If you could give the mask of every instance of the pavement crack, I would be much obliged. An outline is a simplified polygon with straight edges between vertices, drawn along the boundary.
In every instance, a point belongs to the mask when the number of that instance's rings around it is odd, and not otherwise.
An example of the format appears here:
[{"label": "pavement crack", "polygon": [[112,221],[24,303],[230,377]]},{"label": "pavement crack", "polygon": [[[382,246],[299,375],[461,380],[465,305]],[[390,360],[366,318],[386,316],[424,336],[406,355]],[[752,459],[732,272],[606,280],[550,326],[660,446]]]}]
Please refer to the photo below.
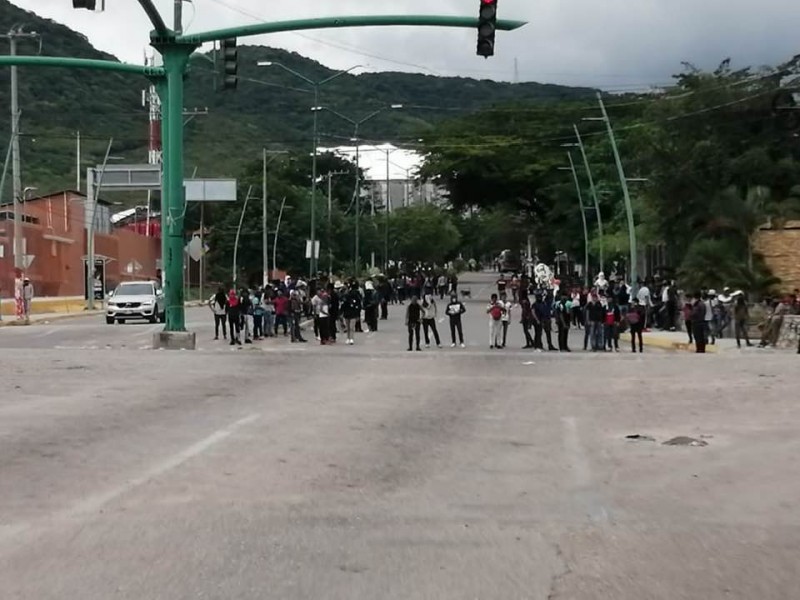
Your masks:
[{"label": "pavement crack", "polygon": [[562,563],[563,567],[562,571],[553,575],[551,579],[551,583],[547,597],[547,600],[556,600],[560,594],[558,587],[565,578],[573,573],[572,569],[564,554],[560,544],[556,543],[554,545],[556,558]]}]

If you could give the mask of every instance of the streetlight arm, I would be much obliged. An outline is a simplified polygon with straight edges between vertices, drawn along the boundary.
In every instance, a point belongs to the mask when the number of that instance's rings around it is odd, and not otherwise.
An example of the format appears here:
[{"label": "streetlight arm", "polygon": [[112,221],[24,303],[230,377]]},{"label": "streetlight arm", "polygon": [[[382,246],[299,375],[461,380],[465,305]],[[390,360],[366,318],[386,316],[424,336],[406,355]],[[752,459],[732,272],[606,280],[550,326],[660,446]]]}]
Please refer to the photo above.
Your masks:
[{"label": "streetlight arm", "polygon": [[152,2],[152,0],[139,0],[140,5],[147,15],[148,16],[156,31],[161,36],[165,36],[169,34],[169,30],[160,14],[155,6]]},{"label": "streetlight arm", "polygon": [[309,85],[313,86],[317,85],[314,81],[291,68],[279,62],[269,61],[269,64],[259,63],[258,66],[276,66],[308,83]]},{"label": "streetlight arm", "polygon": [[363,65],[356,65],[348,69],[341,71],[329,77],[318,82],[317,85],[320,86],[324,85],[342,76],[350,73],[354,70],[358,68],[363,68]]},{"label": "streetlight arm", "polygon": [[328,107],[322,106],[317,106],[312,110],[319,111],[324,110],[357,127],[360,123],[340,113]]},{"label": "streetlight arm", "polygon": [[[479,24],[478,18],[466,17],[426,15],[381,15],[377,16],[355,16],[331,17],[274,22],[268,22],[178,36],[177,42],[199,44],[228,38],[302,30],[373,26],[420,26],[477,28]],[[507,20],[497,20],[496,30],[507,31],[515,30],[525,25],[525,21]],[[150,0],[139,0],[143,3]]]}]

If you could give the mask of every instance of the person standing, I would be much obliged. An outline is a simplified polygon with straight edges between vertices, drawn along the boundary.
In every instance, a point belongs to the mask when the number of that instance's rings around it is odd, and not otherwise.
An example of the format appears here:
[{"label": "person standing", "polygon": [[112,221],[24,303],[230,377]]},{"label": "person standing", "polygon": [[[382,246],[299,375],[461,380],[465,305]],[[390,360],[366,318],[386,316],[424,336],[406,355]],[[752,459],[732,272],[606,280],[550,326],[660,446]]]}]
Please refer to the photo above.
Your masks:
[{"label": "person standing", "polygon": [[[546,338],[548,346],[548,351],[558,351],[557,347],[553,345],[552,340],[553,299],[551,293],[547,292],[546,296],[540,301],[539,295],[535,304],[535,316],[540,324],[541,330]],[[538,348],[543,348],[541,339],[541,335],[537,330],[537,335],[539,338]]]},{"label": "person standing", "polygon": [[383,277],[380,281],[378,288],[378,290],[380,301],[380,320],[388,320],[388,306],[393,297],[393,289],[391,283],[387,278]]},{"label": "person standing", "polygon": [[257,291],[250,296],[253,303],[253,337],[254,341],[261,340],[264,336],[264,330],[263,326],[265,313],[263,301],[263,291]]},{"label": "person standing", "polygon": [[329,309],[329,319],[328,323],[330,340],[334,343],[337,341],[337,326],[341,312],[341,299],[340,295],[341,283],[337,281],[336,284],[328,284],[327,296]]},{"label": "person standing", "polygon": [[533,308],[528,297],[524,296],[520,301],[521,315],[521,322],[526,343],[523,349],[527,349],[534,348],[534,340],[532,337],[530,332],[534,322]]},{"label": "person standing", "polygon": [[280,327],[282,327],[284,337],[288,336],[289,299],[287,298],[282,290],[278,290],[277,295],[274,300],[275,317],[274,330],[275,335],[277,336]]},{"label": "person standing", "polygon": [[457,294],[451,293],[450,301],[446,308],[446,313],[449,317],[451,338],[451,347],[456,347],[456,333],[458,333],[458,338],[461,348],[465,348],[462,320],[462,316],[466,311],[464,304],[458,300]]},{"label": "person standing", "polygon": [[636,342],[638,337],[638,343],[639,353],[643,353],[643,333],[645,322],[645,309],[639,302],[638,298],[633,299],[626,317],[628,324],[631,337],[631,346],[633,354],[637,352]]},{"label": "person standing", "polygon": [[429,294],[423,298],[422,307],[423,311],[422,318],[422,324],[426,348],[430,346],[429,328],[432,331],[437,347],[441,349],[441,342],[437,327],[438,308],[433,295]]},{"label": "person standing", "polygon": [[504,305],[499,299],[497,294],[491,294],[491,300],[486,311],[489,316],[490,334],[490,349],[500,349],[502,346],[502,318],[505,311]]},{"label": "person standing", "polygon": [[234,288],[231,288],[228,293],[227,304],[227,311],[230,336],[230,346],[241,345],[240,336],[240,315],[239,298]]},{"label": "person standing", "polygon": [[608,297],[606,308],[604,327],[605,343],[608,351],[614,350],[619,353],[619,342],[621,318],[621,312],[616,302],[616,297],[613,294]]},{"label": "person standing", "polygon": [[29,278],[25,277],[23,283],[22,295],[23,305],[23,317],[26,324],[30,324],[30,319],[33,297],[34,299],[34,288]]},{"label": "person standing", "polygon": [[692,316],[693,308],[691,300],[692,299],[687,297],[685,302],[682,308],[682,315],[686,332],[688,336],[688,343],[693,345],[694,341],[693,328]]},{"label": "person standing", "polygon": [[412,296],[409,304],[406,310],[405,323],[408,330],[408,351],[412,351],[415,340],[416,343],[416,351],[421,351],[420,342],[420,330],[422,315],[422,308],[419,303],[417,296]]},{"label": "person standing", "polygon": [[352,282],[346,294],[343,302],[342,311],[345,322],[345,329],[347,337],[347,345],[354,345],[354,323],[360,319],[362,304],[361,295],[359,291],[357,283]]},{"label": "person standing", "polygon": [[508,301],[507,294],[503,293],[500,297],[500,303],[502,304],[504,312],[501,319],[502,325],[502,348],[505,348],[507,343],[507,335],[511,320],[512,310],[514,306],[513,302]]},{"label": "person standing", "polygon": [[649,314],[653,305],[652,301],[651,292],[646,282],[643,282],[637,294],[637,298],[639,305],[644,310],[645,318],[643,324],[643,328],[648,328],[650,325],[650,320]]},{"label": "person standing", "polygon": [[228,301],[223,288],[219,286],[217,293],[212,296],[208,301],[208,305],[214,315],[215,329],[215,335],[214,340],[219,340],[220,324],[222,328],[223,338],[227,340],[226,319],[226,315],[228,307]]},{"label": "person standing", "polygon": [[443,300],[445,295],[447,291],[447,276],[443,273],[439,275],[437,282],[438,293],[441,301]]},{"label": "person standing", "polygon": [[696,349],[696,353],[706,353],[707,334],[706,323],[706,305],[700,292],[695,293],[695,300],[692,309],[692,327],[694,335]]},{"label": "person standing", "polygon": [[591,347],[593,352],[601,351],[605,350],[604,334],[605,308],[601,302],[597,294],[593,294],[590,302],[587,306],[587,326],[590,330]]},{"label": "person standing", "polygon": [[291,343],[306,343],[306,340],[303,338],[300,326],[304,317],[305,308],[302,293],[296,289],[291,291],[288,305],[289,315],[288,319],[290,327],[291,339]]},{"label": "person standing", "polygon": [[326,345],[330,343],[330,333],[329,328],[330,312],[329,301],[324,289],[320,286],[312,300],[311,299],[313,316],[315,320],[320,339],[320,345]]},{"label": "person standing", "polygon": [[571,352],[568,343],[569,339],[570,323],[572,308],[571,303],[566,292],[562,293],[560,301],[556,305],[556,313],[558,337],[558,343],[559,351],[564,352]]},{"label": "person standing", "polygon": [[264,337],[274,337],[275,315],[275,308],[273,298],[273,290],[268,286],[264,291],[263,299],[264,315],[264,322],[263,327],[264,333]]},{"label": "person standing", "polygon": [[747,347],[751,347],[752,344],[749,338],[748,328],[749,320],[749,308],[744,294],[737,296],[734,308],[735,330],[735,335],[738,348],[741,348],[741,338],[744,338]]},{"label": "person standing", "polygon": [[366,332],[378,332],[378,296],[372,280],[367,280],[365,284],[364,303],[364,316],[366,327]]},{"label": "person standing", "polygon": [[239,306],[241,317],[241,328],[244,332],[244,344],[252,344],[252,340],[254,307],[249,290],[242,288],[240,292]]}]

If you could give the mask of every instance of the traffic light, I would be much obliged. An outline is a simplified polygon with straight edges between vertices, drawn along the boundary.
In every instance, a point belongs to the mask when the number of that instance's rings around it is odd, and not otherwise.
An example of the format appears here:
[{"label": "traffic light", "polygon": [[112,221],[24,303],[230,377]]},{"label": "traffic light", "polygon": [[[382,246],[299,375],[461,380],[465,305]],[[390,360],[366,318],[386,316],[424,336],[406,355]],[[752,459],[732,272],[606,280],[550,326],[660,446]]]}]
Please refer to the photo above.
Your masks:
[{"label": "traffic light", "polygon": [[92,11],[96,10],[96,0],[73,0],[73,9],[87,9]]},{"label": "traffic light", "polygon": [[222,85],[222,89],[228,89],[232,90],[237,88],[238,82],[238,59],[237,40],[235,38],[221,40],[221,49],[223,65],[223,70],[222,74],[223,78]]},{"label": "traffic light", "polygon": [[498,0],[480,0],[480,6],[478,32],[477,54],[486,58],[494,55],[494,51],[497,17],[497,6]]}]

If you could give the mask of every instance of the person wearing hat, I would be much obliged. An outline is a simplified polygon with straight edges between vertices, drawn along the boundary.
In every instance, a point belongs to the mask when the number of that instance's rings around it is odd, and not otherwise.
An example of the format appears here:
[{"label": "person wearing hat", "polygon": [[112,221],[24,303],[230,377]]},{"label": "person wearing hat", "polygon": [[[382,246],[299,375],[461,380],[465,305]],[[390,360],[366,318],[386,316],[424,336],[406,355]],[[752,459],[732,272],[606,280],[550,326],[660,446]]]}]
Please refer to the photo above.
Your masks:
[{"label": "person wearing hat", "polygon": [[30,317],[32,301],[34,296],[34,290],[29,278],[25,277],[23,281],[22,299],[23,301],[23,315],[26,323],[30,323]]}]

